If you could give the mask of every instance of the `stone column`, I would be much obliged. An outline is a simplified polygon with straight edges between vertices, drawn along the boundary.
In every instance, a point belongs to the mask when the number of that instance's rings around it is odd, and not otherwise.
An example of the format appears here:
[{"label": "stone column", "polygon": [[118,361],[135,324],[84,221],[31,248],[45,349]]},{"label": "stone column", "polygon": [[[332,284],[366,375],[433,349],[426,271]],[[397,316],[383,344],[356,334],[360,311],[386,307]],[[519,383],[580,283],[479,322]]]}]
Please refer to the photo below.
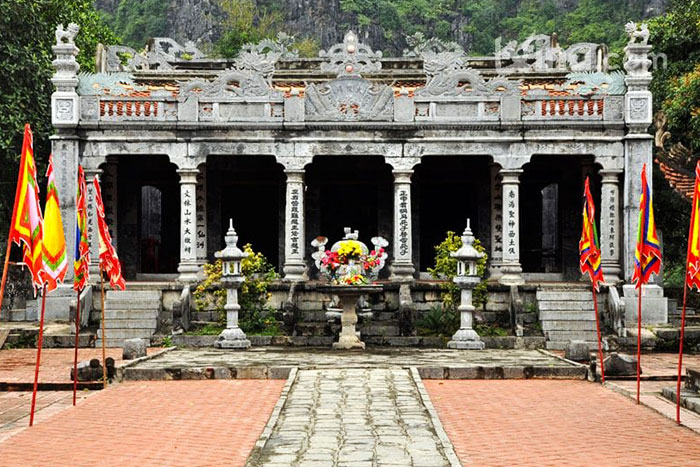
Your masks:
[{"label": "stone column", "polygon": [[492,279],[499,279],[503,274],[502,268],[503,266],[503,201],[500,168],[496,163],[491,166],[491,233],[491,253],[489,259],[489,277]]},{"label": "stone column", "polygon": [[[95,175],[99,175],[104,199],[104,182],[105,178],[102,169],[84,169],[86,181],[86,195],[87,225],[88,239],[90,247],[90,264],[89,271],[91,283],[99,283],[99,243],[97,218],[94,185],[93,183]],[[113,235],[112,239],[116,249],[116,239]],[[117,202],[115,198],[112,202]],[[103,203],[107,203],[103,198]],[[107,211],[107,205],[104,210]]]},{"label": "stone column", "polygon": [[207,238],[207,206],[206,165],[202,165],[197,176],[196,201],[196,249],[197,263],[200,268],[208,261]]},{"label": "stone column", "polygon": [[393,254],[391,272],[391,280],[412,280],[415,269],[412,259],[412,233],[411,200],[411,178],[413,170],[400,169],[402,170],[393,170],[394,180],[394,236],[392,248]]},{"label": "stone column", "polygon": [[603,273],[607,283],[612,284],[616,284],[621,280],[620,253],[620,229],[619,188],[619,176],[622,170],[601,170],[602,182],[600,212],[601,224],[600,239]]},{"label": "stone column", "polygon": [[180,169],[177,171],[180,177],[181,195],[180,199],[181,203],[180,210],[181,225],[180,227],[181,237],[180,260],[178,268],[179,275],[178,280],[181,282],[194,282],[198,280],[198,273],[200,269],[197,262],[196,241],[196,224],[197,220],[196,199],[197,177],[199,171],[193,168],[189,169]]},{"label": "stone column", "polygon": [[305,251],[304,242],[305,235],[304,230],[304,169],[289,169],[284,171],[287,175],[286,190],[285,225],[285,257],[283,269],[285,279],[290,280],[304,280],[306,276]]},{"label": "stone column", "polygon": [[503,275],[498,281],[506,285],[518,285],[523,283],[522,272],[519,255],[520,251],[519,236],[519,177],[523,171],[522,169],[501,169],[502,203],[503,253],[503,263],[502,267]]}]

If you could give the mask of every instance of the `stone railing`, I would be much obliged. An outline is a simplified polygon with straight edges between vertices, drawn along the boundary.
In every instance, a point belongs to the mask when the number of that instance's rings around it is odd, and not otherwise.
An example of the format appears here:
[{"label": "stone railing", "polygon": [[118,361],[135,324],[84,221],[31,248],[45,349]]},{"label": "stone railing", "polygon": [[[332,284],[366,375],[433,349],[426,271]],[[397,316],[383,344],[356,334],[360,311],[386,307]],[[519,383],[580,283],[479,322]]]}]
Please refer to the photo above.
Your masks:
[{"label": "stone railing", "polygon": [[[369,112],[354,119],[347,118],[347,113],[338,112],[343,118],[336,118],[330,112],[320,119],[318,115],[310,116],[308,97],[303,95],[239,98],[191,95],[183,99],[171,95],[143,97],[80,95],[80,123],[103,122],[133,122],[154,123],[167,122],[206,123],[283,123],[290,124],[351,122],[357,124],[373,120]],[[407,124],[416,123],[475,123],[520,122],[527,123],[560,121],[601,122],[622,123],[624,119],[624,96],[522,96],[516,95],[498,96],[423,97],[400,94],[382,108],[382,117],[374,120]]]}]

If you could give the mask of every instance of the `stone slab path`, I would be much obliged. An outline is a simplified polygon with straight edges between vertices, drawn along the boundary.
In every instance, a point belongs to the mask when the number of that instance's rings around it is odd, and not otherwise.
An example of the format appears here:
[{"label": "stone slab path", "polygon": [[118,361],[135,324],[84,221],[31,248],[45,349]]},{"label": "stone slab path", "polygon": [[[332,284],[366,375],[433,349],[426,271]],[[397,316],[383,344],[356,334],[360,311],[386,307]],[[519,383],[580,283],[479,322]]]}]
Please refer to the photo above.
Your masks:
[{"label": "stone slab path", "polygon": [[299,370],[271,434],[263,447],[255,450],[248,462],[248,467],[339,467],[418,466],[422,467],[460,465],[438,421],[433,419],[421,396],[422,384],[419,379],[415,380],[410,371],[405,369],[348,369]]},{"label": "stone slab path", "polygon": [[233,352],[215,349],[178,349],[164,354],[124,370],[124,379],[131,380],[216,379],[266,379],[286,379],[291,369],[360,368],[416,367],[423,379],[518,379],[541,378],[584,379],[587,375],[585,366],[573,364],[546,352],[535,350],[501,350],[489,349],[477,352],[454,350],[398,349],[371,349],[361,352],[311,348],[278,348],[270,347],[252,349],[245,352]]}]

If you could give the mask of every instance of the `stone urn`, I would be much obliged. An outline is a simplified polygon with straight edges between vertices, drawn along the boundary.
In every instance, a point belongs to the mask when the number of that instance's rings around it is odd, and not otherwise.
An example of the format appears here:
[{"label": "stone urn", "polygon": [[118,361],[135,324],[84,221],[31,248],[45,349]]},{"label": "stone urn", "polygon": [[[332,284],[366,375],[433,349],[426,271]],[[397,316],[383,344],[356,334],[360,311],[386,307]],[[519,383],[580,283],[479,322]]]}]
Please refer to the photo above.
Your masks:
[{"label": "stone urn", "polygon": [[328,280],[329,285],[320,287],[319,291],[337,296],[342,309],[341,320],[342,327],[338,342],[333,344],[333,349],[365,349],[365,344],[360,339],[356,326],[358,319],[356,308],[357,302],[362,296],[383,291],[383,287],[372,282],[378,278],[379,271],[383,268],[388,256],[384,249],[389,244],[384,238],[380,237],[371,238],[374,249],[370,250],[364,243],[358,240],[359,235],[358,231],[353,231],[349,228],[345,228],[345,237],[333,245],[330,250],[326,250],[327,238],[319,237],[312,242],[312,246],[318,250],[311,255],[322,276]]}]

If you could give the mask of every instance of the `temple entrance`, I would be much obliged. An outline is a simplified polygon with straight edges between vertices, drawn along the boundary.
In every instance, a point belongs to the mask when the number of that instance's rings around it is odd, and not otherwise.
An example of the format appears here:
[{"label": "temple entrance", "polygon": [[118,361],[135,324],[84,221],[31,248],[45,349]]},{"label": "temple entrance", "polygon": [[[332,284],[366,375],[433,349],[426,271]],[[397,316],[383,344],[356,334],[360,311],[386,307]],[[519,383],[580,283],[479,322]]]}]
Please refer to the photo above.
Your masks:
[{"label": "temple entrance", "polygon": [[414,245],[418,245],[419,271],[425,271],[434,265],[435,247],[445,239],[448,230],[461,234],[465,227],[467,218],[471,219],[471,228],[475,235],[489,251],[490,239],[490,183],[490,170],[491,158],[487,156],[429,156],[423,158],[415,170],[413,177],[414,217]]},{"label": "temple entrance", "polygon": [[383,158],[367,156],[334,156],[330,157],[316,157],[306,170],[306,222],[307,252],[312,239],[319,235],[326,236],[331,243],[344,237],[343,227],[350,227],[359,231],[361,240],[369,244],[369,238],[379,235],[391,241],[393,237],[393,178],[390,165],[385,164]]},{"label": "temple entrance", "polygon": [[138,274],[176,274],[179,261],[180,235],[178,224],[162,222],[167,219],[179,219],[180,211],[180,194],[179,179],[175,165],[170,163],[166,156],[152,156],[146,157],[127,156],[119,158],[118,171],[118,205],[117,209],[119,222],[118,236],[119,254],[123,264],[124,274],[127,279],[136,279]]},{"label": "temple entrance", "polygon": [[[581,215],[583,186],[586,175],[591,176],[591,189],[596,205],[600,206],[600,178],[591,156],[539,156],[533,156],[531,163],[526,164],[520,180],[520,220],[521,261],[524,272],[557,275],[551,277],[561,280],[577,280],[580,276],[578,261],[578,243],[581,231]],[[599,212],[596,212],[597,224],[599,225]]]},{"label": "temple entrance", "polygon": [[213,234],[208,236],[210,260],[213,260],[213,253],[224,248],[223,239],[231,218],[239,237],[239,247],[249,243],[256,252],[261,252],[278,271],[283,263],[283,249],[280,245],[280,239],[283,239],[284,217],[285,176],[282,166],[277,164],[273,156],[209,156],[206,166],[207,174],[208,230]]}]

